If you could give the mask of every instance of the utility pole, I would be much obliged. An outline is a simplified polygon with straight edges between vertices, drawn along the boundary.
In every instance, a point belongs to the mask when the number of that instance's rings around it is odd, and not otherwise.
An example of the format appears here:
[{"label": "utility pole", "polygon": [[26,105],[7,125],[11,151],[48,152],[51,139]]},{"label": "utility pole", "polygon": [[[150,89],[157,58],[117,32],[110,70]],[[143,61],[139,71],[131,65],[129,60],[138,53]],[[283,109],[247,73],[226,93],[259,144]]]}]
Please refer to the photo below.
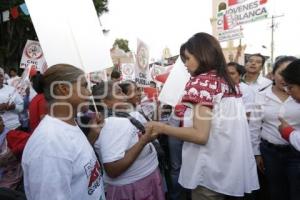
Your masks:
[{"label": "utility pole", "polygon": [[272,15],[271,20],[272,18],[271,31],[271,65],[273,65],[274,61],[274,33],[276,26],[275,21],[274,19],[279,17],[283,17],[285,15],[278,15],[276,16]]}]

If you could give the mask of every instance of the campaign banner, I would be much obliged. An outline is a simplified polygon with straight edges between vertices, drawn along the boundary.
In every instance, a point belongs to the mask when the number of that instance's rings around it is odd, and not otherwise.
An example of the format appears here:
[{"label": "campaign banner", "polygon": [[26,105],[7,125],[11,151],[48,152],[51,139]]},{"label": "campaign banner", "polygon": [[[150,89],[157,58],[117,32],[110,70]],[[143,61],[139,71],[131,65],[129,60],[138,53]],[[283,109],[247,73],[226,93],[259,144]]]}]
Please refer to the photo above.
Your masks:
[{"label": "campaign banner", "polygon": [[251,23],[262,19],[266,19],[268,15],[267,9],[266,6],[267,0],[228,0],[227,6],[226,9],[220,10],[217,14],[217,28],[218,32],[221,32],[227,30],[232,29],[243,24]]},{"label": "campaign banner", "polygon": [[133,63],[123,63],[121,66],[122,80],[130,80],[135,81],[135,64]]},{"label": "campaign banner", "polygon": [[37,41],[29,40],[28,39],[24,48],[20,64],[20,68],[26,68],[30,66],[43,74],[46,70],[47,68],[47,64],[41,47],[39,42]]},{"label": "campaign banner", "polygon": [[136,83],[142,86],[145,86],[150,84],[150,80],[149,61],[149,49],[147,45],[142,41],[138,39],[137,44],[137,50],[135,66],[135,79]]},{"label": "campaign banner", "polygon": [[239,39],[243,38],[243,34],[242,29],[238,28],[234,28],[234,29],[219,31],[218,31],[217,35],[219,42],[223,42],[233,40]]}]

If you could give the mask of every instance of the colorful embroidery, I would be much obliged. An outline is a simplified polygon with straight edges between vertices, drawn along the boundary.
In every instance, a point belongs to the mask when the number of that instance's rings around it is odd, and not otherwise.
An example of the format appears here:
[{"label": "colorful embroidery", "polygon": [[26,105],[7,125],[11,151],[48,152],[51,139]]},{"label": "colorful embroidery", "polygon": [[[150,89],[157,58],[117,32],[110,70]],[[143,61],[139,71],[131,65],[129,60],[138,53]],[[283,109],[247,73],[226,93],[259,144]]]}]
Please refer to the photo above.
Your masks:
[{"label": "colorful embroidery", "polygon": [[201,103],[203,105],[209,106],[213,106],[213,100],[214,96],[220,93],[224,93],[222,98],[229,97],[241,97],[241,93],[239,89],[240,88],[236,88],[237,94],[231,93],[230,92],[228,84],[222,78],[218,77],[215,71],[209,71],[211,72],[201,74],[195,77],[192,77],[188,83],[186,85],[185,91],[184,95],[182,99],[182,102],[187,102],[195,104]]}]

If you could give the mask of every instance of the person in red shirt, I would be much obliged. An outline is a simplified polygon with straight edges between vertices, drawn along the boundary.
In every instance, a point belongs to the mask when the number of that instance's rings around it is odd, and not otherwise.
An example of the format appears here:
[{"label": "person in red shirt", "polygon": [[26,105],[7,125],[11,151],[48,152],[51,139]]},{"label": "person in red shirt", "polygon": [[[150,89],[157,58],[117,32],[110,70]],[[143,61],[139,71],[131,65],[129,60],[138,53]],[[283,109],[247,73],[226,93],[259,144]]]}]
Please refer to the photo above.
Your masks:
[{"label": "person in red shirt", "polygon": [[47,103],[44,96],[43,89],[43,75],[38,72],[31,78],[31,79],[33,86],[33,87],[38,94],[33,98],[29,105],[29,120],[30,132],[33,133],[33,132],[40,122],[47,112]]}]

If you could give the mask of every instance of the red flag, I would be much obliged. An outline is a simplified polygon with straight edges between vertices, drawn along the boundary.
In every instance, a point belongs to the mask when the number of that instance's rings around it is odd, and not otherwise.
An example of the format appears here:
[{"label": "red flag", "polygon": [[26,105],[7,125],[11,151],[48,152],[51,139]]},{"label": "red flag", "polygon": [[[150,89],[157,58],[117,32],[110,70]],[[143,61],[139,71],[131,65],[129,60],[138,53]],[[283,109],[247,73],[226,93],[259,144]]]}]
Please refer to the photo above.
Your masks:
[{"label": "red flag", "polygon": [[224,30],[228,30],[229,28],[227,17],[224,13],[223,20],[223,26]]},{"label": "red flag", "polygon": [[158,96],[158,92],[156,88],[148,87],[144,87],[144,92],[148,98],[149,99],[156,99]]},{"label": "red flag", "polygon": [[30,78],[36,75],[37,73],[36,67],[34,66],[32,66],[29,73],[29,78]]},{"label": "red flag", "polygon": [[10,13],[13,19],[14,19],[18,18],[19,14],[18,7],[16,6],[10,9]]},{"label": "red flag", "polygon": [[228,0],[228,6],[230,6],[234,5],[238,3],[238,0]]},{"label": "red flag", "polygon": [[167,73],[160,74],[155,77],[155,81],[156,80],[162,83],[165,83],[170,73],[171,72],[165,72]]},{"label": "red flag", "polygon": [[260,0],[260,3],[261,5],[267,3],[267,0]]},{"label": "red flag", "polygon": [[[244,3],[246,0],[228,0],[228,6],[232,6],[238,4]],[[266,1],[267,0],[265,0],[265,1]]]}]

